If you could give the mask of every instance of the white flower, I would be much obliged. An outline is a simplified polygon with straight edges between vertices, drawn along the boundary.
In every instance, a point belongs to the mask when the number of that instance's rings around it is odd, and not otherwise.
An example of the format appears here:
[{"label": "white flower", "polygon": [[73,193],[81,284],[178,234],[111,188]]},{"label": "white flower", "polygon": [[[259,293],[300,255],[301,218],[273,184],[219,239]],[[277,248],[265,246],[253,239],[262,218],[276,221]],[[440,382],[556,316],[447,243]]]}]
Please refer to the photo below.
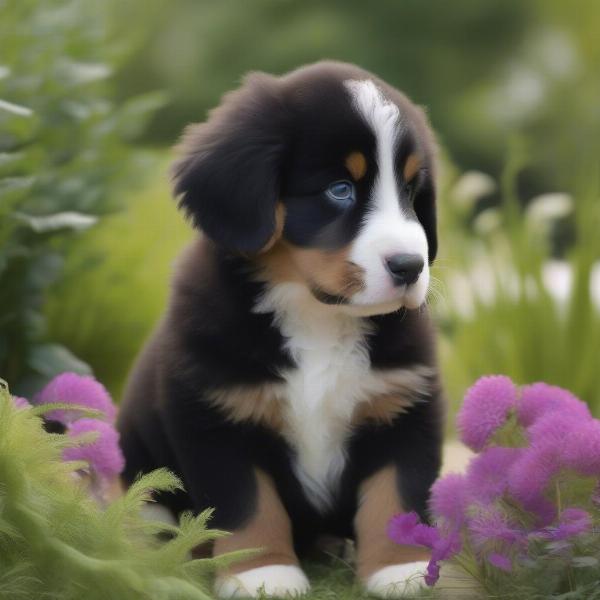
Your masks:
[{"label": "white flower", "polygon": [[454,185],[452,191],[452,196],[458,205],[468,207],[474,204],[477,200],[494,192],[496,188],[496,183],[492,177],[480,171],[467,171],[460,177]]},{"label": "white flower", "polygon": [[568,216],[573,211],[573,199],[569,194],[556,192],[557,193],[548,193],[540,195],[532,199],[527,207],[526,216],[529,221],[535,224],[542,224]]}]

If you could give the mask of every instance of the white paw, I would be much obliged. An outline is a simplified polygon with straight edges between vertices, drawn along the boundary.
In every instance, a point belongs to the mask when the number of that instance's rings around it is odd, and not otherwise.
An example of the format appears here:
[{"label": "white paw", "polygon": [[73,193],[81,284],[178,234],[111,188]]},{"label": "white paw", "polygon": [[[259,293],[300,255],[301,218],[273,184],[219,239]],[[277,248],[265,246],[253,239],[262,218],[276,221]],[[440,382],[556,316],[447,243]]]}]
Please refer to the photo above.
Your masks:
[{"label": "white paw", "polygon": [[369,593],[379,597],[392,599],[397,598],[408,597],[412,594],[417,594],[425,585],[424,577],[428,564],[426,561],[420,561],[389,566],[374,573],[368,580],[366,584],[366,588]]},{"label": "white paw", "polygon": [[291,565],[268,565],[218,579],[215,584],[215,593],[221,598],[257,598],[263,594],[269,597],[287,598],[296,597],[308,592],[310,585],[306,576],[299,567]]}]

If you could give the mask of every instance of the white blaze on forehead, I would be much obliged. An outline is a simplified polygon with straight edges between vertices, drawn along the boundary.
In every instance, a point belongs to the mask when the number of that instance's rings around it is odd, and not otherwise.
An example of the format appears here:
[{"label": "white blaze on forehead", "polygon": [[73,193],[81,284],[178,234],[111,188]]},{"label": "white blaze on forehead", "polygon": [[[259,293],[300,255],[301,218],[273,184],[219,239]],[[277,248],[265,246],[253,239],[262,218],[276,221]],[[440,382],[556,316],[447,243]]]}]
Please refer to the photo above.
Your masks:
[{"label": "white blaze on forehead", "polygon": [[385,98],[377,86],[370,80],[357,81],[348,79],[345,83],[352,96],[355,107],[365,120],[375,134],[377,147],[378,178],[374,190],[376,195],[375,199],[380,209],[382,204],[387,204],[386,208],[395,208],[398,212],[400,211],[397,194],[394,167],[394,154],[400,127],[400,112],[398,106]]},{"label": "white blaze on forehead", "polygon": [[353,303],[369,305],[396,299],[399,303],[399,290],[393,286],[384,264],[384,257],[401,253],[419,254],[424,258],[425,266],[417,282],[406,290],[402,299],[404,305],[414,309],[424,301],[429,281],[427,239],[421,224],[415,219],[404,214],[400,203],[395,170],[395,156],[398,139],[403,129],[403,119],[398,106],[386,98],[372,80],[346,80],[344,84],[352,97],[353,105],[373,132],[376,139],[376,158],[378,173],[371,192],[371,209],[366,215],[360,232],[353,244],[350,259],[365,270],[365,289],[353,296]]}]

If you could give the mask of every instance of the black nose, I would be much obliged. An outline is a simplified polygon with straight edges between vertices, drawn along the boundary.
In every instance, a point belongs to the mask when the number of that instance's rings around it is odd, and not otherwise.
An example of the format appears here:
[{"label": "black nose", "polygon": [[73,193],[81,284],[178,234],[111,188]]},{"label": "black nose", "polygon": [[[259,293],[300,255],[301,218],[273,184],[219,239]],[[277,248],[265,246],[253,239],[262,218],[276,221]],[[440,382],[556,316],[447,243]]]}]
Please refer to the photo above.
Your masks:
[{"label": "black nose", "polygon": [[422,256],[415,254],[397,254],[389,256],[385,260],[386,266],[396,286],[409,285],[415,283],[423,269],[424,263]]}]

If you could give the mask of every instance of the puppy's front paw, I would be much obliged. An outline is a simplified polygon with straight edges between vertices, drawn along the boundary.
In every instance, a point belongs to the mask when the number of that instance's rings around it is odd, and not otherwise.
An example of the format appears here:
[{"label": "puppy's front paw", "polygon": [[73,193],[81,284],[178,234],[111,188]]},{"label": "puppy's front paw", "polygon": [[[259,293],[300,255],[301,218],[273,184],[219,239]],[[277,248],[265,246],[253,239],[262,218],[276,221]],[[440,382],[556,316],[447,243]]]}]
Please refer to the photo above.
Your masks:
[{"label": "puppy's front paw", "polygon": [[366,590],[371,594],[383,598],[393,599],[396,598],[409,597],[413,594],[417,594],[425,585],[424,577],[428,564],[425,560],[403,564],[393,565],[381,569],[370,576],[366,582]]},{"label": "puppy's front paw", "polygon": [[256,598],[263,594],[269,597],[284,598],[292,598],[300,596],[309,591],[310,585],[306,576],[299,567],[292,565],[269,565],[249,570],[235,575],[229,575],[222,578],[218,578],[215,584],[215,592],[221,598]]}]

